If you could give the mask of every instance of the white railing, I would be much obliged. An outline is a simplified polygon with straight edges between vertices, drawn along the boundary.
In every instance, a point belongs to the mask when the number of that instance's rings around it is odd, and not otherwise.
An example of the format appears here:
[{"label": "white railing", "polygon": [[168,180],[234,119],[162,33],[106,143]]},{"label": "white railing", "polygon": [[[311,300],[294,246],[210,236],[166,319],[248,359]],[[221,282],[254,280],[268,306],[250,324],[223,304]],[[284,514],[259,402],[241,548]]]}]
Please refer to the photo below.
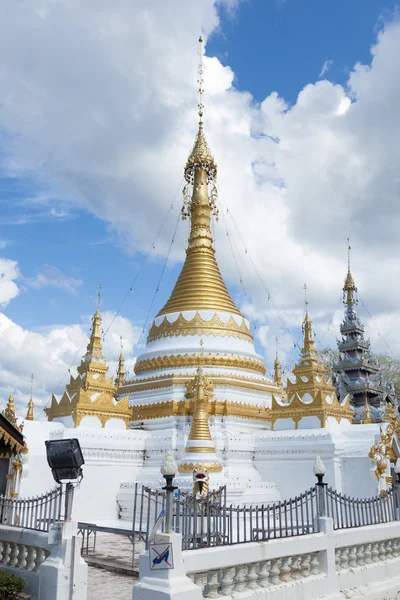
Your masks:
[{"label": "white railing", "polygon": [[22,543],[14,542],[0,541],[0,565],[12,567],[29,571],[38,572],[41,565],[47,558],[50,554],[50,552],[43,548]]},{"label": "white railing", "polygon": [[312,576],[321,575],[318,556],[318,552],[283,557],[230,567],[226,567],[220,570],[213,570],[206,572],[189,573],[188,575],[196,585],[202,588],[204,597],[209,598],[215,598],[219,595],[226,596],[247,591],[258,591],[276,586],[307,579]]},{"label": "white railing", "polygon": [[381,585],[385,579],[400,590],[400,523],[396,522],[344,530],[333,530],[333,519],[323,518],[320,522],[321,533],[294,538],[247,544],[245,550],[239,546],[209,548],[205,551],[195,550],[183,552],[183,561],[187,576],[201,589],[205,598],[216,598],[220,596],[233,596],[245,592],[247,597],[256,596],[260,599],[277,600],[283,597],[288,598],[314,598],[359,587]]},{"label": "white railing", "polygon": [[[24,592],[28,593],[33,600],[66,600],[72,597],[76,600],[86,600],[87,594],[87,566],[80,556],[80,541],[76,536],[76,524],[69,522],[62,525],[61,537],[54,536],[51,540],[46,532],[6,525],[0,525],[0,570],[8,571],[24,579],[25,583]],[[74,592],[70,596],[70,590]]]},{"label": "white railing", "polygon": [[5,525],[18,527],[35,530],[48,531],[50,524],[61,520],[63,493],[61,487],[58,487],[45,494],[36,497],[22,498],[8,498],[4,496],[0,496],[0,523]]}]

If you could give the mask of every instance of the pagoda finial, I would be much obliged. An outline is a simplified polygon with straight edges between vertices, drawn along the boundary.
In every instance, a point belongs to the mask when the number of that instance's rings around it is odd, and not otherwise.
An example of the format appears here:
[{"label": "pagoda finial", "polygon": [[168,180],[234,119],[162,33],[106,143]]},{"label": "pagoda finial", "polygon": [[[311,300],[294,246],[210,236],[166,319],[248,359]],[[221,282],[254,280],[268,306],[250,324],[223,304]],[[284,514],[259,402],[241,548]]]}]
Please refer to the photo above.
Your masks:
[{"label": "pagoda finial", "polygon": [[27,411],[26,420],[34,421],[34,413],[33,392],[33,384],[34,376],[32,373],[30,379],[31,380],[31,384],[30,397],[27,407]]},{"label": "pagoda finial", "polygon": [[118,365],[117,378],[115,379],[115,383],[117,387],[121,386],[125,381],[125,370],[123,352],[123,338],[121,334],[120,339],[120,352]]},{"label": "pagoda finial", "polygon": [[85,356],[86,362],[92,359],[97,360],[102,360],[103,358],[101,339],[101,323],[100,308],[101,296],[102,284],[100,284],[98,291],[98,299],[97,304],[96,311],[92,319],[92,326],[90,338],[87,348],[87,351]]},{"label": "pagoda finial", "polygon": [[12,394],[10,394],[5,410],[2,412],[3,416],[7,418],[9,422],[13,424],[15,426],[17,426],[17,422],[15,408],[14,399]]},{"label": "pagoda finial", "polygon": [[100,282],[98,292],[97,313],[98,312],[100,311],[101,297],[102,284]]},{"label": "pagoda finial", "polygon": [[308,307],[307,286],[305,283],[303,287],[305,294],[305,315],[303,323],[303,328],[302,326],[304,336],[304,340],[302,352],[303,355],[313,353],[314,355],[315,351],[314,342],[312,330],[312,322],[309,316],[308,311]]},{"label": "pagoda finial", "polygon": [[203,92],[204,94],[203,86],[204,82],[203,77],[203,40],[201,35],[199,41],[200,48],[199,49],[199,62],[198,73],[199,77],[198,81],[199,85],[198,93],[199,97],[198,109],[199,121],[199,127],[202,127],[203,109],[204,109],[203,100]]},{"label": "pagoda finial", "polygon": [[197,178],[197,183],[208,183],[212,184],[212,190],[207,200],[211,210],[211,214],[218,216],[218,212],[216,204],[217,192],[215,184],[217,173],[217,167],[206,140],[203,130],[203,119],[204,111],[203,96],[204,92],[203,65],[203,40],[201,35],[199,39],[200,49],[199,53],[198,82],[199,86],[198,91],[198,111],[199,119],[198,132],[191,152],[185,166],[184,175],[187,183],[183,191],[184,197],[184,204],[182,210],[182,218],[192,217],[192,205],[195,201],[195,198],[189,199],[190,186],[196,188],[195,181],[195,175],[197,171],[204,171],[205,177]]},{"label": "pagoda finial", "polygon": [[354,295],[357,291],[355,284],[354,279],[351,272],[351,251],[350,240],[351,239],[347,238],[348,248],[348,270],[347,275],[345,279],[343,291],[344,295],[344,302],[347,306],[352,307],[356,303]]},{"label": "pagoda finial", "polygon": [[276,357],[274,363],[274,381],[276,385],[280,387],[282,386],[282,382],[281,367],[278,352],[278,348],[279,342],[277,337],[276,340]]}]

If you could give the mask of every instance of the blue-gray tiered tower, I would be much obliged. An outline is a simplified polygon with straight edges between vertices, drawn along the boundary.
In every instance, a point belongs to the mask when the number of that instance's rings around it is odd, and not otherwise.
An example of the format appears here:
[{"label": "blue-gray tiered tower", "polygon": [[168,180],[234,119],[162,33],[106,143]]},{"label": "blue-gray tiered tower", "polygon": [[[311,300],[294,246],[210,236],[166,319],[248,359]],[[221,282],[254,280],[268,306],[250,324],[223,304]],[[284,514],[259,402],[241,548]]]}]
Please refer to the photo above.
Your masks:
[{"label": "blue-gray tiered tower", "polygon": [[339,361],[333,365],[333,370],[336,375],[336,387],[338,396],[342,399],[349,393],[355,413],[354,418],[355,423],[381,422],[385,415],[387,393],[382,383],[379,363],[371,357],[370,346],[370,341],[364,338],[364,327],[359,318],[355,309],[357,289],[350,268],[350,257],[349,255],[348,272],[344,282],[343,295],[343,303],[346,305],[344,319],[340,327],[342,339],[338,341]]}]

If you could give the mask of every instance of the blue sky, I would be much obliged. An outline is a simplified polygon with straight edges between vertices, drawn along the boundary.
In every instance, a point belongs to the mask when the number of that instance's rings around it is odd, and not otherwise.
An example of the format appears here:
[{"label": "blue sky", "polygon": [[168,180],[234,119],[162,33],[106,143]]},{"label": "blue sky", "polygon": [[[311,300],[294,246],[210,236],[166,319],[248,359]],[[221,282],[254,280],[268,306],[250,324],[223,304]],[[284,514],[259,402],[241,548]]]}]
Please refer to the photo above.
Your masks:
[{"label": "blue sky", "polygon": [[290,103],[294,102],[303,86],[318,79],[325,61],[332,61],[328,77],[333,81],[344,84],[347,80],[348,73],[357,62],[366,63],[370,62],[370,49],[376,31],[385,19],[392,19],[396,6],[396,2],[376,0],[342,0],[322,2],[318,0],[277,0],[271,3],[260,0],[252,0],[239,4],[234,15],[222,10],[222,31],[213,36],[207,50],[220,58],[222,62],[230,65],[236,74],[235,85],[238,89],[250,91],[256,100],[261,101],[272,91],[277,91]]},{"label": "blue sky", "polygon": [[[291,167],[282,165],[267,142],[255,152],[251,145],[260,132],[280,138],[287,134],[282,118],[276,118],[278,102],[287,102],[284,112],[294,105],[303,122],[292,125],[291,140],[316,121],[335,96],[350,94],[349,81],[356,81],[360,95],[364,87],[352,73],[356,63],[371,64],[371,49],[384,25],[395,21],[395,3],[378,1],[258,0],[241,1],[233,10],[209,0],[202,11],[190,2],[180,15],[173,2],[165,23],[153,16],[165,42],[161,50],[150,34],[136,53],[124,43],[123,25],[113,41],[114,61],[106,62],[107,42],[82,47],[82,75],[67,58],[78,50],[62,35],[59,42],[51,37],[53,28],[42,19],[37,28],[44,27],[43,50],[35,33],[37,15],[23,16],[17,10],[7,17],[10,36],[2,39],[5,75],[0,97],[0,257],[18,262],[19,278],[12,277],[20,292],[1,307],[4,314],[23,330],[47,335],[53,328],[80,325],[84,332],[95,307],[99,282],[103,285],[102,309],[115,313],[140,268],[172,199],[174,203],[156,246],[142,268],[135,288],[123,305],[121,315],[139,328],[143,325],[161,273],[181,203],[179,190],[185,156],[189,153],[194,129],[196,40],[193,33],[201,27],[208,36],[206,54],[218,60],[207,67],[210,96],[207,125],[229,201],[229,170],[236,170],[233,159],[260,167],[258,176],[270,197],[263,236],[267,233],[270,214],[294,212],[281,236],[292,235],[293,244],[284,242],[278,253],[288,266],[284,273],[270,250],[271,262],[263,266],[264,252],[254,228],[263,222],[256,202],[251,202],[250,217],[245,192],[229,206],[243,226],[245,243],[254,243],[253,256],[289,328],[297,338],[303,309],[302,280],[311,280],[310,300],[320,332],[332,344],[341,309],[340,290],[346,266],[346,236],[355,228],[360,258],[354,258],[362,283],[371,282],[367,265],[363,261],[363,217],[369,205],[357,209],[349,223],[331,226],[321,207],[296,217],[298,203],[286,181],[280,198],[275,198],[276,188],[268,187],[272,169],[287,174],[288,183],[294,175]],[[269,362],[272,357],[271,341],[277,334],[286,337],[281,349],[286,359],[291,355],[292,339],[279,329],[279,320],[242,258],[240,267],[249,280],[244,299],[223,227],[221,223],[216,233],[221,266],[236,301],[250,305],[248,313],[261,332],[256,345]],[[169,295],[180,268],[186,224],[180,223],[176,242],[150,314],[153,318]],[[18,393],[18,378],[29,380],[30,370],[41,367],[27,356],[25,374],[4,367],[4,380]],[[224,131],[236,124],[233,115],[252,125],[250,138],[227,138],[224,149]],[[143,88],[143,80],[152,92],[146,99],[121,104],[126,89]],[[388,250],[382,225],[382,242],[374,248],[374,256],[394,255],[393,247]],[[314,96],[305,110],[297,96],[310,83]],[[127,20],[136,17],[140,26],[142,14],[138,7],[137,15],[121,0],[120,13]],[[370,307],[378,309],[377,293],[363,289]],[[394,308],[382,305],[382,324],[389,324]],[[332,269],[331,285],[326,286],[316,273]],[[182,19],[182,49],[172,30]],[[52,387],[49,377],[40,384],[43,398]],[[62,28],[75,27],[72,8]],[[354,140],[353,125],[339,135]],[[313,84],[326,77],[330,86],[317,87]],[[166,155],[167,138],[177,151]],[[24,88],[25,71],[35,74]],[[98,124],[96,129],[86,127],[84,118]],[[309,181],[314,185],[317,174],[310,170]],[[21,39],[16,58],[8,59]],[[104,127],[104,139],[92,135]],[[336,164],[326,159],[327,173]],[[112,19],[103,3],[104,18]],[[89,14],[80,15],[84,24]]]}]

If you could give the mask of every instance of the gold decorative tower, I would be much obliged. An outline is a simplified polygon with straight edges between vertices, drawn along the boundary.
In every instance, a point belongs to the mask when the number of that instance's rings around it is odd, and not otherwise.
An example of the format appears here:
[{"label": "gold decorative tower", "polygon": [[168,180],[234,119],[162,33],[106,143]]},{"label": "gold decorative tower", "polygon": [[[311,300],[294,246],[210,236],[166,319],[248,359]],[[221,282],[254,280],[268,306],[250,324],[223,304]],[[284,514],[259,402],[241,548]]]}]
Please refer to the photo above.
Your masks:
[{"label": "gold decorative tower", "polygon": [[15,409],[14,399],[12,394],[10,394],[6,407],[3,411],[2,413],[5,418],[13,425],[17,428],[17,421]]},{"label": "gold decorative tower", "polygon": [[280,389],[283,386],[281,370],[281,366],[278,354],[278,337],[276,340],[277,347],[276,348],[276,357],[274,363],[274,382]]},{"label": "gold decorative tower", "polygon": [[[56,420],[65,420],[66,416],[72,418],[73,426],[78,427],[81,423],[82,419],[86,417],[95,417],[100,421],[102,428],[111,419],[119,419],[123,421],[128,429],[131,413],[128,396],[117,402],[116,397],[116,387],[113,382],[112,378],[107,378],[108,367],[103,356],[101,338],[100,291],[97,308],[92,320],[92,329],[86,353],[83,357],[77,370],[79,375],[75,378],[71,375],[70,380],[59,403],[53,393],[51,406],[45,410],[49,421]],[[91,422],[87,421],[88,426],[92,426]]]},{"label": "gold decorative tower", "polygon": [[315,348],[311,320],[308,313],[308,304],[306,300],[306,310],[303,325],[303,345],[299,362],[293,370],[295,382],[288,381],[285,389],[286,403],[281,403],[273,396],[271,418],[274,429],[280,419],[292,419],[294,423],[294,428],[298,428],[301,420],[307,417],[316,417],[320,420],[316,426],[308,418],[302,425],[307,428],[326,427],[328,417],[334,417],[339,423],[343,419],[347,419],[351,424],[353,413],[350,407],[350,398],[348,397],[341,403],[337,400],[336,392],[331,378],[319,359]]},{"label": "gold decorative tower", "polygon": [[210,401],[213,395],[213,387],[211,383],[203,373],[202,359],[203,354],[201,351],[201,358],[195,379],[187,385],[187,396],[191,399],[194,404],[192,422],[190,432],[185,449],[185,453],[179,464],[178,469],[179,473],[191,473],[195,470],[201,471],[216,472],[222,471],[222,464],[217,458],[215,454],[215,446],[211,434],[209,426]]},{"label": "gold decorative tower", "polygon": [[33,392],[33,384],[34,376],[32,373],[31,378],[31,387],[30,398],[27,407],[27,414],[25,420],[28,420],[33,421],[34,419],[34,413]]},{"label": "gold decorative tower", "polygon": [[125,369],[123,353],[123,349],[122,336],[120,338],[120,348],[121,346],[118,364],[117,376],[115,380],[115,384],[117,389],[117,391],[119,387],[124,384],[125,380]]},{"label": "gold decorative tower", "polygon": [[[235,304],[228,291],[218,267],[211,229],[211,219],[218,216],[216,179],[217,167],[204,133],[203,112],[203,66],[200,60],[199,73],[199,122],[194,144],[184,168],[185,185],[182,218],[190,218],[190,231],[184,264],[169,299],[155,318],[149,330],[145,352],[135,362],[135,380],[125,382],[120,393],[130,393],[134,421],[146,421],[159,418],[192,414],[193,404],[185,400],[186,383],[195,375],[199,360],[198,350],[200,338],[204,340],[204,371],[214,387],[213,415],[249,419],[260,422],[268,422],[268,410],[272,392],[279,393],[276,384],[265,377],[266,369],[262,357],[256,353],[249,323]],[[202,42],[200,38],[200,57],[203,53]]]}]

